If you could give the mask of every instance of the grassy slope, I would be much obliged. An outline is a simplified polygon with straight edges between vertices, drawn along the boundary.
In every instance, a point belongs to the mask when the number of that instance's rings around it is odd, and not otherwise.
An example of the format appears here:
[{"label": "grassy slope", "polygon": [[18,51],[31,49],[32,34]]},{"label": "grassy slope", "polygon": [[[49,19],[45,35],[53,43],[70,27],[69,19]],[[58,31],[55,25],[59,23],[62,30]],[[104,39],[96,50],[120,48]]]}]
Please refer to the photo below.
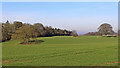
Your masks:
[{"label": "grassy slope", "polygon": [[22,45],[18,44],[20,42],[14,41],[16,40],[12,41],[4,42],[3,45],[3,66],[52,66],[83,66],[96,65],[96,66],[100,65],[104,66],[109,65],[117,65],[118,57],[118,45],[117,38],[109,38],[94,36],[96,37],[90,36],[72,37],[67,37],[69,36],[62,37],[63,36],[59,37],[47,37],[37,38],[39,39],[45,41],[39,44],[26,45]]}]

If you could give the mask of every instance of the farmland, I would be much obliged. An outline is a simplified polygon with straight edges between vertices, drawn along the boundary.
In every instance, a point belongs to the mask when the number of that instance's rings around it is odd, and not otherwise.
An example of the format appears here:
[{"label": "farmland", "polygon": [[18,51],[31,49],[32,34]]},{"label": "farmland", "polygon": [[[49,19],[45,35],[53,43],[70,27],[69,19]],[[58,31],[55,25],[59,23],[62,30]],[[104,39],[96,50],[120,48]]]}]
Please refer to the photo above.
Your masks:
[{"label": "farmland", "polygon": [[111,66],[118,65],[118,38],[116,37],[110,37],[92,36],[81,36],[77,37],[67,36],[54,36],[52,37],[43,37],[37,38],[41,41],[40,42],[39,44],[30,44],[22,45],[24,44],[19,44],[20,42],[15,40],[7,41],[2,43],[3,65],[4,66]]}]

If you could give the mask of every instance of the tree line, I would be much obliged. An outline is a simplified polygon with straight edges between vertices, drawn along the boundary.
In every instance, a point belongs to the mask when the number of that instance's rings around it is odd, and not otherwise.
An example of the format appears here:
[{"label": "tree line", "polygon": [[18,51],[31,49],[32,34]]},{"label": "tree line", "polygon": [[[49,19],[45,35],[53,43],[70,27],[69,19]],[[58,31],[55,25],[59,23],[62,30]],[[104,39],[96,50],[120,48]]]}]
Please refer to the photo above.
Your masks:
[{"label": "tree line", "polygon": [[28,42],[30,39],[31,38],[35,38],[36,40],[37,41],[36,37],[37,38],[38,37],[42,37],[57,36],[77,36],[77,35],[76,31],[71,31],[67,30],[63,29],[65,30],[57,28],[53,28],[50,26],[44,26],[40,23],[36,23],[32,25],[31,24],[23,23],[18,21],[14,21],[12,25],[9,21],[6,22],[1,24],[2,28],[2,40],[0,41],[4,42],[4,41],[17,39],[24,43]]}]

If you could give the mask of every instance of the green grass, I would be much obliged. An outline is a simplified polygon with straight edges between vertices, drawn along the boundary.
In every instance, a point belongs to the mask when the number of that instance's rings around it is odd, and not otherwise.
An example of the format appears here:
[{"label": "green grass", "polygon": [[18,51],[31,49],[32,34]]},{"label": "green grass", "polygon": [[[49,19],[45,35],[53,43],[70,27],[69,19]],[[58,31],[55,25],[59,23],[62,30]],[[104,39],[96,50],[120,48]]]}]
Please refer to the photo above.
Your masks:
[{"label": "green grass", "polygon": [[64,36],[57,36],[53,37],[41,37],[37,39],[44,41],[39,44],[24,45],[20,45],[16,40],[11,41],[3,42],[2,46],[3,50],[3,66],[91,66],[89,65],[98,66],[113,66],[118,65],[118,38],[110,38],[98,36],[82,36],[78,37]]}]

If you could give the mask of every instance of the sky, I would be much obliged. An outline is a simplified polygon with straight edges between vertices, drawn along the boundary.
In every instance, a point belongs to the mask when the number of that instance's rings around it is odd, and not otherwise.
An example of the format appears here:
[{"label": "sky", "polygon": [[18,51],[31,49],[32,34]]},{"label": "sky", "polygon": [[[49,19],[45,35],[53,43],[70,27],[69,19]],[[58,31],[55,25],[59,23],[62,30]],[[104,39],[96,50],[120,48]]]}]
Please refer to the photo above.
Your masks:
[{"label": "sky", "polygon": [[8,20],[12,23],[14,21],[20,21],[24,23],[28,23],[32,24],[37,23],[41,23],[45,26],[52,26],[54,28],[58,28],[70,30],[76,30],[79,34],[83,34],[89,32],[93,32],[97,31],[97,29],[101,24],[106,23],[111,24],[113,28],[114,31],[117,31],[118,27],[118,3],[116,2],[3,2],[2,5],[2,22],[6,22],[6,20]]}]

